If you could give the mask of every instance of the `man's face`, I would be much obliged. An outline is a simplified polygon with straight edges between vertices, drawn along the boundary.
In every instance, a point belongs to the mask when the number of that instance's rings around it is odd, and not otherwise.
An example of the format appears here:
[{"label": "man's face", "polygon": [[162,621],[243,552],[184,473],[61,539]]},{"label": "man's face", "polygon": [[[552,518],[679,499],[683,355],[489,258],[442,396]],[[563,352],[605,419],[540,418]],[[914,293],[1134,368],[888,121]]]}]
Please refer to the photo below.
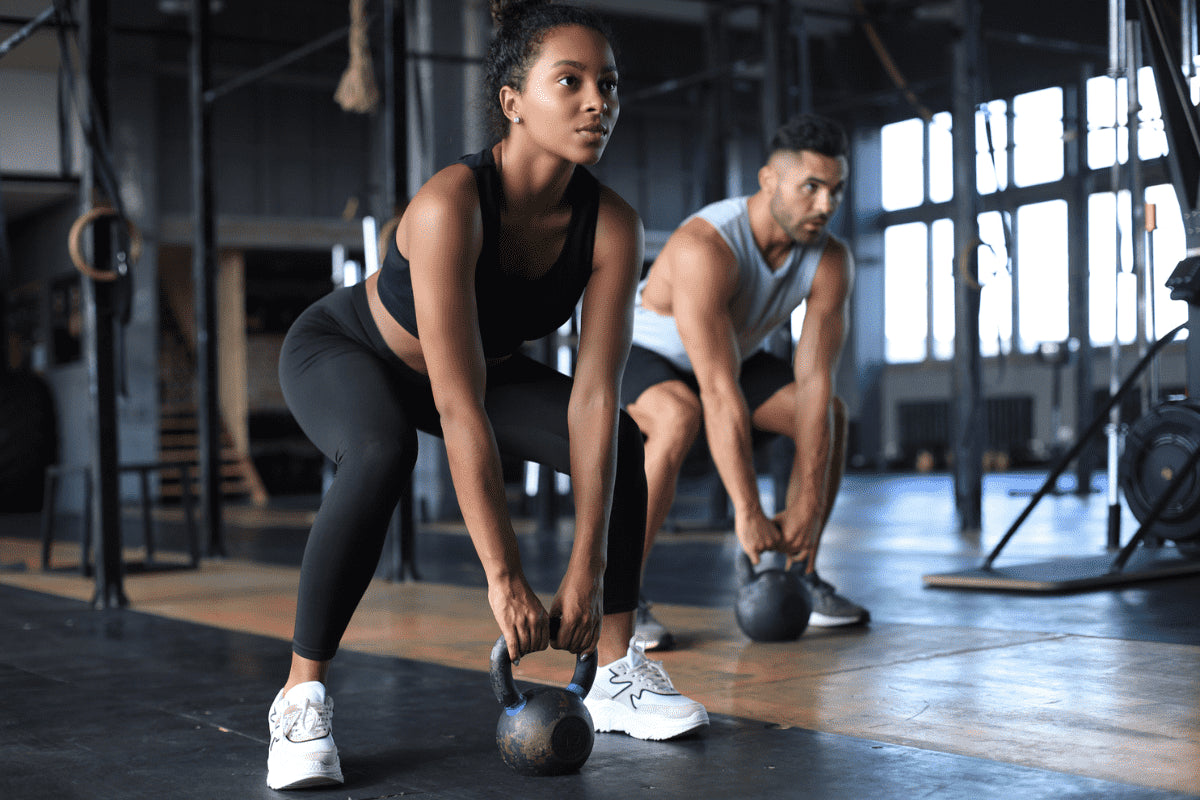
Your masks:
[{"label": "man's face", "polygon": [[774,174],[774,189],[770,202],[770,210],[773,217],[792,239],[801,244],[811,243],[819,237],[842,199],[848,167],[845,157],[830,157],[811,151],[777,151],[770,159],[766,167]]}]

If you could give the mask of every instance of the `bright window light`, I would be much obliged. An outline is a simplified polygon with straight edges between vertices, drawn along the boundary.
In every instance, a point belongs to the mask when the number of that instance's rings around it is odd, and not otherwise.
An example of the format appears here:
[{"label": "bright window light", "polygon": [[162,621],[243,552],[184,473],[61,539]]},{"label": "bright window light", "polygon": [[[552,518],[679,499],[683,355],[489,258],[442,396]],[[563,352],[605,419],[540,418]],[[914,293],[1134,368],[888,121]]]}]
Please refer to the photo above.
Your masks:
[{"label": "bright window light", "polygon": [[929,128],[929,199],[933,202],[946,202],[953,198],[953,157],[952,134],[952,115],[948,112],[942,112],[934,115]]},{"label": "bright window light", "polygon": [[953,357],[955,328],[954,257],[954,225],[951,219],[940,219],[932,222],[931,239],[932,292],[933,358],[938,359],[949,359]]},{"label": "bright window light", "polygon": [[1122,131],[1119,136],[1115,125],[1125,120],[1125,102],[1118,104],[1117,95],[1124,97],[1125,79],[1116,82],[1107,75],[1088,79],[1086,86],[1087,128],[1087,155],[1089,168],[1096,169],[1111,167],[1116,158],[1123,164],[1127,159],[1127,141]]},{"label": "bright window light", "polygon": [[1019,337],[1021,349],[1026,352],[1035,351],[1039,343],[1064,341],[1069,336],[1069,285],[1068,280],[1067,203],[1063,199],[1022,206],[1017,212],[1017,254]]},{"label": "bright window light", "polygon": [[923,135],[924,125],[922,120],[915,118],[884,126],[881,130],[881,147],[882,153],[881,182],[882,206],[886,210],[916,207],[924,201],[924,139]]},{"label": "bright window light", "polygon": [[[980,214],[978,259],[980,354],[991,357],[1017,349],[1031,353],[1041,342],[1062,341],[1069,337],[1068,204],[1063,198],[1019,207],[1009,230],[999,210]],[[955,245],[952,219],[890,226],[884,233],[885,356],[892,363],[953,358],[955,327]],[[1053,87],[979,105],[976,119],[977,191],[989,195],[1009,189],[1010,171],[1014,187],[1051,183],[1065,178],[1064,89]],[[1094,194],[1088,199],[1089,319],[1092,346],[1107,346],[1115,335],[1123,345],[1135,341],[1137,309],[1128,192]],[[883,166],[881,179],[884,210],[907,209],[954,199],[952,116],[942,111],[927,124],[915,118],[881,128]],[[1158,229],[1147,238],[1149,257],[1147,312],[1153,313],[1153,337],[1158,338],[1187,319],[1187,303],[1171,300],[1165,282],[1185,251],[1179,203],[1170,184],[1147,188],[1147,202],[1156,204]],[[1127,82],[1102,76],[1086,81],[1086,151],[1089,168],[1099,170],[1127,161]],[[1168,146],[1152,68],[1139,70],[1139,156],[1146,160],[1162,158]],[[1191,81],[1193,100],[1200,103],[1200,75]]]},{"label": "bright window light", "polygon": [[1013,101],[1014,181],[1017,186],[1026,186],[1060,180],[1064,174],[1063,113],[1063,93],[1060,87],[1053,87],[1016,96]]},{"label": "bright window light", "polygon": [[1158,92],[1156,86],[1153,68],[1146,67],[1138,70],[1138,94],[1141,107],[1138,116],[1140,124],[1138,135],[1138,152],[1143,161],[1166,156],[1169,150]]},{"label": "bright window light", "polygon": [[[1095,170],[1112,166],[1115,157],[1120,164],[1128,161],[1128,138],[1124,126],[1128,118],[1128,92],[1126,78],[1114,80],[1105,75],[1087,80],[1088,165]],[[1153,159],[1166,155],[1169,149],[1153,71],[1149,66],[1138,71],[1139,126],[1138,153],[1143,160]]]},{"label": "bright window light", "polygon": [[1118,266],[1123,271],[1132,260],[1127,221],[1129,217],[1129,197],[1127,191],[1120,194],[1119,209],[1112,193],[1099,193],[1090,195],[1088,203],[1089,259],[1089,322],[1092,344],[1099,346],[1109,345],[1118,330],[1120,343],[1126,344],[1133,341],[1136,328],[1135,304],[1136,296],[1131,280],[1117,281]]},{"label": "bright window light", "polygon": [[1008,252],[1003,221],[999,212],[987,212],[978,216],[980,239],[982,243],[978,249],[978,278],[981,286],[979,323],[980,353],[985,356],[994,356],[1011,350],[1012,338],[1012,280],[1008,264]]},{"label": "bright window light", "polygon": [[926,353],[927,315],[927,252],[926,227],[924,223],[911,223],[887,227],[884,233],[884,284],[885,304],[884,309],[885,359],[892,363],[915,362],[924,360]]},{"label": "bright window light", "polygon": [[[1176,193],[1172,185],[1162,184],[1146,188],[1147,202],[1156,205],[1157,230],[1150,234],[1148,253],[1153,256],[1150,271],[1150,285],[1154,292],[1153,298],[1155,326],[1153,336],[1157,339],[1187,320],[1188,308],[1184,300],[1172,300],[1166,282],[1176,266],[1186,255],[1186,244],[1181,211]],[[1179,342],[1188,335],[1186,329],[1175,338]]]},{"label": "bright window light", "polygon": [[1006,116],[1007,104],[1002,100],[996,100],[987,104],[976,113],[977,188],[980,194],[989,194],[1008,187],[1008,136]]}]

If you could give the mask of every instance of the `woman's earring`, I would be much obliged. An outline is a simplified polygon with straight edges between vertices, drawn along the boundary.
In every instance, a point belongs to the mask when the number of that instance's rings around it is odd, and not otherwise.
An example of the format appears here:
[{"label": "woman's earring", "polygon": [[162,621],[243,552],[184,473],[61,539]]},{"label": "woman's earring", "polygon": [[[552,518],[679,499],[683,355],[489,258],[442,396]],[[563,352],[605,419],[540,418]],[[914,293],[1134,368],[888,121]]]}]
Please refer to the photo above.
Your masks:
[{"label": "woman's earring", "polygon": [[522,120],[518,115],[513,118],[513,122],[517,124],[520,124]]}]

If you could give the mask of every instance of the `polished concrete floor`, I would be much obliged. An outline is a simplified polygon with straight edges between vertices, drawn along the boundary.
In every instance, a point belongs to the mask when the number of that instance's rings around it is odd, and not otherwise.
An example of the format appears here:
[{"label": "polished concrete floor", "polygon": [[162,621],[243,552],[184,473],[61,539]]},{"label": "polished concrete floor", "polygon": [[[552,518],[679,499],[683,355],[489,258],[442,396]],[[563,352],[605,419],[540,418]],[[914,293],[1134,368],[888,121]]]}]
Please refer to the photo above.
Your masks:
[{"label": "polished concrete floor", "polygon": [[[332,797],[522,797],[1103,798],[1200,798],[1200,576],[1139,580],[1097,591],[1045,594],[926,588],[922,576],[976,566],[1020,511],[1040,474],[991,475],[984,482],[984,533],[966,537],[957,530],[951,481],[943,475],[849,475],[817,563],[824,577],[872,611],[870,626],[839,630],[810,628],[797,643],[753,644],[735,627],[732,614],[734,537],[702,525],[662,536],[648,566],[646,591],[681,644],[661,657],[679,688],[707,704],[714,722],[705,734],[675,742],[649,743],[603,734],[580,775],[551,779],[518,778],[498,759],[491,736],[497,708],[483,671],[495,634],[477,564],[461,525],[423,524],[416,539],[422,582],[375,582],[359,609],[330,677],[346,786],[307,794]],[[264,786],[267,704],[285,675],[298,561],[312,508],[294,500],[265,510],[231,507],[226,514],[226,559],[205,559],[198,570],[154,570],[126,576],[127,610],[91,610],[92,582],[68,568],[78,554],[70,518],[61,519],[53,571],[40,571],[35,515],[0,517],[0,797],[252,797],[276,795]],[[1046,497],[1007,548],[998,565],[1105,554],[1106,500],[1095,493]],[[537,591],[552,593],[570,543],[569,524],[546,536],[526,522],[519,539]],[[522,680],[561,681],[570,667],[559,653],[524,659],[516,675]],[[180,537],[173,508],[158,514],[167,548]],[[140,522],[129,514],[127,539],[136,546]],[[693,513],[685,495],[678,513]],[[1126,514],[1125,535],[1137,526]]]}]

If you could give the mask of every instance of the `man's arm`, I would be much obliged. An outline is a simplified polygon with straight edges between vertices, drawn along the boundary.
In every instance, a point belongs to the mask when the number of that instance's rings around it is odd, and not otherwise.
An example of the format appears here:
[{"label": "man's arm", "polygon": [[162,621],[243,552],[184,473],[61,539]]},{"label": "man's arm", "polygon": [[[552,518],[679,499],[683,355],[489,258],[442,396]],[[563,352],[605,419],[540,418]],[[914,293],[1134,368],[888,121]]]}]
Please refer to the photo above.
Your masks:
[{"label": "man's arm", "polygon": [[794,356],[794,374],[797,394],[795,428],[796,455],[782,522],[783,539],[789,555],[802,555],[824,516],[827,493],[825,484],[830,471],[831,423],[834,375],[845,339],[847,304],[853,278],[853,259],[843,243],[831,238],[819,265],[806,305],[806,313]]},{"label": "man's arm", "polygon": [[672,273],[671,304],[676,323],[699,385],[708,446],[715,465],[733,505],[735,514],[735,531],[744,550],[756,564],[762,551],[779,547],[780,531],[761,509],[751,446],[751,416],[739,384],[741,358],[729,309],[736,282],[737,269],[732,252],[717,232],[706,222],[694,219],[669,242]]}]

